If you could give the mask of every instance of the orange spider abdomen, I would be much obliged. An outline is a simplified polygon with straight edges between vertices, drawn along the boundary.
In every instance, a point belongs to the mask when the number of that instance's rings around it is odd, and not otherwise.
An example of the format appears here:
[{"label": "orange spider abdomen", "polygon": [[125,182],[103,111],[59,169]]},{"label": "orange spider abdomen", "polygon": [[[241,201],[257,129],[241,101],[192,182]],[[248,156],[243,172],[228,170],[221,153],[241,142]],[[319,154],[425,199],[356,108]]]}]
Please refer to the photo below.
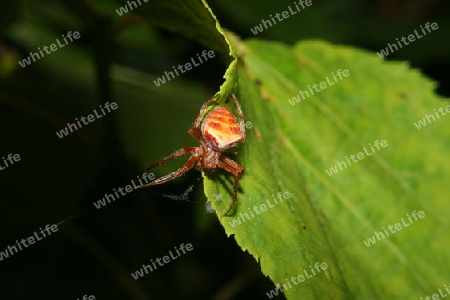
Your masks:
[{"label": "orange spider abdomen", "polygon": [[238,142],[242,141],[243,135],[238,124],[236,119],[230,110],[224,107],[220,106],[210,111],[205,118],[202,124],[201,129],[202,134],[204,138],[210,145],[219,150],[223,150],[235,146]]}]

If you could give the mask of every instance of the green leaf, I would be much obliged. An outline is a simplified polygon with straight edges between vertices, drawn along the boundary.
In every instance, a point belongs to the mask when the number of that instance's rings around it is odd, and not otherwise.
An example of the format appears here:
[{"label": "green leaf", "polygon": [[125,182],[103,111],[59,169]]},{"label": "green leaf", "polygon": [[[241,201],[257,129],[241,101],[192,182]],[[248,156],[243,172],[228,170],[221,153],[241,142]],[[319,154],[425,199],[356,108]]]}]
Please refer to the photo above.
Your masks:
[{"label": "green leaf", "polygon": [[[444,116],[420,130],[413,124],[447,104],[433,94],[434,84],[404,63],[386,63],[373,54],[347,47],[334,46],[321,41],[306,41],[291,47],[281,44],[253,40],[244,43],[232,38],[242,63],[237,64],[237,74],[226,79],[239,83],[239,97],[247,121],[253,122],[253,128],[247,131],[247,139],[236,159],[245,169],[234,215],[219,218],[228,235],[234,234],[239,245],[261,262],[262,271],[278,284],[285,284],[285,294],[289,299],[402,298],[422,297],[435,293],[447,283],[445,275],[450,268],[449,252],[445,243],[448,227],[447,217],[450,213],[444,181],[450,170],[448,128]],[[229,208],[232,188],[232,176],[221,172],[205,178],[205,192],[220,217]],[[354,154],[364,151],[369,150],[364,158],[331,176],[325,171]],[[368,247],[364,242],[378,232],[405,221],[403,228]],[[299,93],[328,80],[331,84],[294,105],[288,102]],[[296,285],[291,279],[310,271],[316,262],[327,264],[328,269]],[[289,193],[290,197],[276,203],[271,197],[278,197],[279,193]],[[413,211],[423,211],[426,217],[409,220]],[[350,76],[334,79],[339,70],[348,70]],[[371,149],[377,141],[386,140],[387,146]],[[258,214],[254,208],[265,204],[267,209]],[[224,201],[215,201],[220,194]]]}]

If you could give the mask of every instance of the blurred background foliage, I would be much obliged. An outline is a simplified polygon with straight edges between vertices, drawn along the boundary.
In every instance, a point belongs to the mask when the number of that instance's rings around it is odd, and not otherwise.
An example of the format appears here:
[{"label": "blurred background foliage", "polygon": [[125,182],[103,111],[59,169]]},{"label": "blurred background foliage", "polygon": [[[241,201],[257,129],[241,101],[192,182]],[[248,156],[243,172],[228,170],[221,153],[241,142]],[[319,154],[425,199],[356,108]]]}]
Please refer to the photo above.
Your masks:
[{"label": "blurred background foliage", "polygon": [[[18,153],[22,161],[0,172],[2,209],[0,217],[1,251],[16,240],[28,237],[41,226],[58,223],[79,213],[77,217],[61,224],[57,233],[1,262],[2,299],[75,299],[86,294],[101,299],[234,299],[264,298],[267,291],[273,288],[271,281],[262,275],[258,263],[247,253],[243,253],[232,238],[227,238],[214,215],[207,212],[200,173],[196,171],[168,184],[129,194],[99,210],[92,204],[114,188],[123,187],[155,161],[179,148],[197,144],[187,133],[203,103],[219,89],[227,66],[218,56],[159,87],[152,82],[176,65],[188,62],[205,48],[201,45],[178,34],[155,27],[132,13],[120,16],[115,12],[121,5],[111,0],[65,0],[17,1],[2,1],[0,12],[0,121],[1,131],[0,156]],[[436,92],[450,98],[448,81],[450,34],[449,3],[441,0],[417,1],[315,0],[310,8],[260,33],[257,38],[281,41],[291,44],[307,38],[322,39],[335,43],[351,45],[376,52],[428,22],[438,22],[439,29],[390,55],[388,59],[407,61],[440,84]],[[222,26],[245,38],[254,37],[250,30],[272,14],[285,10],[293,1],[214,1],[208,2]],[[163,256],[181,243],[192,243],[195,250],[136,281],[129,275],[151,260]],[[87,115],[107,101],[119,103],[117,110],[61,139],[55,133],[77,118]],[[80,31],[81,38],[23,68],[17,63],[39,47],[49,45],[68,31]],[[157,177],[172,171],[185,162],[184,157],[154,170]],[[192,183],[195,189],[189,195],[190,201],[174,201],[165,195],[181,195]]]}]

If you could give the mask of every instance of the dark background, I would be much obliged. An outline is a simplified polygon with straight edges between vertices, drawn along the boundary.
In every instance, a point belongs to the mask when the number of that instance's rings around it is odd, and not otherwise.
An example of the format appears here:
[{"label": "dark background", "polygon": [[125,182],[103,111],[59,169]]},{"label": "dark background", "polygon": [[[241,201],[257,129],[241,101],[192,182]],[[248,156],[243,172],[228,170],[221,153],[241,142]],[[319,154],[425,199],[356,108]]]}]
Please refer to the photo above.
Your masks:
[{"label": "dark background", "polygon": [[[108,0],[90,1],[18,1],[2,1],[0,11],[0,157],[18,153],[22,157],[20,161],[0,172],[0,252],[48,224],[60,223],[58,232],[0,262],[0,299],[77,299],[86,294],[101,299],[262,299],[273,286],[270,280],[262,275],[259,266],[253,257],[241,251],[233,238],[227,238],[215,215],[206,212],[201,173],[194,170],[183,177],[167,184],[131,193],[100,209],[96,209],[92,204],[114,188],[125,187],[155,161],[181,147],[195,146],[196,142],[187,133],[203,103],[219,89],[226,67],[218,56],[159,87],[152,82],[176,65],[186,63],[206,48],[180,35],[157,28],[130,13],[121,17],[116,14],[119,4]],[[306,39],[324,39],[337,44],[352,45],[375,53],[401,37],[411,34],[427,22],[437,22],[440,28],[392,54],[387,59],[406,61],[437,82],[437,93],[449,97],[448,81],[450,37],[449,3],[444,1],[315,1],[312,6],[259,34],[258,38],[281,41],[290,44]],[[294,1],[216,1],[208,2],[221,24],[244,39],[254,37],[250,30],[272,14],[286,10]],[[22,69],[17,62],[39,47],[50,44],[67,31],[80,31],[81,38]],[[61,139],[55,133],[77,118],[91,114],[94,109],[107,101],[119,103],[117,110]],[[195,249],[136,281],[130,274],[157,257],[161,257],[182,243],[191,243]],[[158,177],[173,171],[185,162],[185,157],[153,170]],[[189,194],[189,201],[175,200],[163,195],[182,195],[193,184],[195,189]]]}]

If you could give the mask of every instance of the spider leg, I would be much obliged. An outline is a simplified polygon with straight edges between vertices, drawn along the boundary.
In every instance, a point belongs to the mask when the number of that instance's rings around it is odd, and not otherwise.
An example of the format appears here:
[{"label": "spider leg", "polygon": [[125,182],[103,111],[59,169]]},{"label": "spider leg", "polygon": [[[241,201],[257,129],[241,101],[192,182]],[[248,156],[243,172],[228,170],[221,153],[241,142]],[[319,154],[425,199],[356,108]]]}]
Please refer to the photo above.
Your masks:
[{"label": "spider leg", "polygon": [[238,152],[238,147],[231,147],[233,148],[229,148],[224,151],[225,152],[234,153],[232,154],[237,154]]},{"label": "spider leg", "polygon": [[[186,164],[176,171],[164,176],[157,179],[147,184],[143,185],[140,186],[135,189],[138,189],[143,188],[164,183],[176,178],[182,175],[193,167],[199,158],[198,156],[194,154],[189,159],[186,163]],[[168,160],[170,156],[169,156],[165,158],[157,162],[163,161],[162,160]],[[181,150],[188,149],[196,149],[194,148],[183,148],[185,149],[180,149],[178,152]],[[183,154],[185,153],[183,153],[178,155],[178,156]],[[175,151],[175,153],[171,155],[172,156],[176,153]]]},{"label": "spider leg", "polygon": [[223,156],[223,161],[219,161],[217,165],[217,167],[224,169],[229,172],[233,174],[235,178],[234,182],[233,191],[233,200],[228,210],[224,215],[226,215],[230,212],[234,205],[237,200],[238,183],[239,183],[240,176],[243,171],[243,167],[236,163],[236,162],[225,156]]},{"label": "spider leg", "polygon": [[245,126],[244,116],[240,105],[235,95],[233,93],[232,95],[233,99],[238,109],[240,122],[239,126],[243,136],[242,141],[243,141],[246,139]]},{"label": "spider leg", "polygon": [[185,154],[192,153],[196,151],[197,147],[186,147],[188,148],[183,148],[176,151],[170,155],[163,158],[159,160],[154,164],[147,168],[146,171],[148,171],[156,166],[160,165],[172,159],[180,156]]},{"label": "spider leg", "polygon": [[189,129],[188,132],[191,136],[199,142],[201,142],[203,139],[200,128],[201,122],[204,112],[207,108],[209,104],[219,96],[219,94],[216,94],[205,103],[202,106],[200,110],[199,114],[194,123],[194,126]]},{"label": "spider leg", "polygon": [[188,131],[189,134],[195,139],[199,142],[203,141],[200,129],[195,127],[191,127]]},{"label": "spider leg", "polygon": [[220,94],[216,94],[206,102],[203,105],[200,110],[200,112],[194,124],[193,128],[195,128],[199,130],[200,128],[201,121],[203,116],[204,112],[207,108],[210,103],[217,98]]}]

